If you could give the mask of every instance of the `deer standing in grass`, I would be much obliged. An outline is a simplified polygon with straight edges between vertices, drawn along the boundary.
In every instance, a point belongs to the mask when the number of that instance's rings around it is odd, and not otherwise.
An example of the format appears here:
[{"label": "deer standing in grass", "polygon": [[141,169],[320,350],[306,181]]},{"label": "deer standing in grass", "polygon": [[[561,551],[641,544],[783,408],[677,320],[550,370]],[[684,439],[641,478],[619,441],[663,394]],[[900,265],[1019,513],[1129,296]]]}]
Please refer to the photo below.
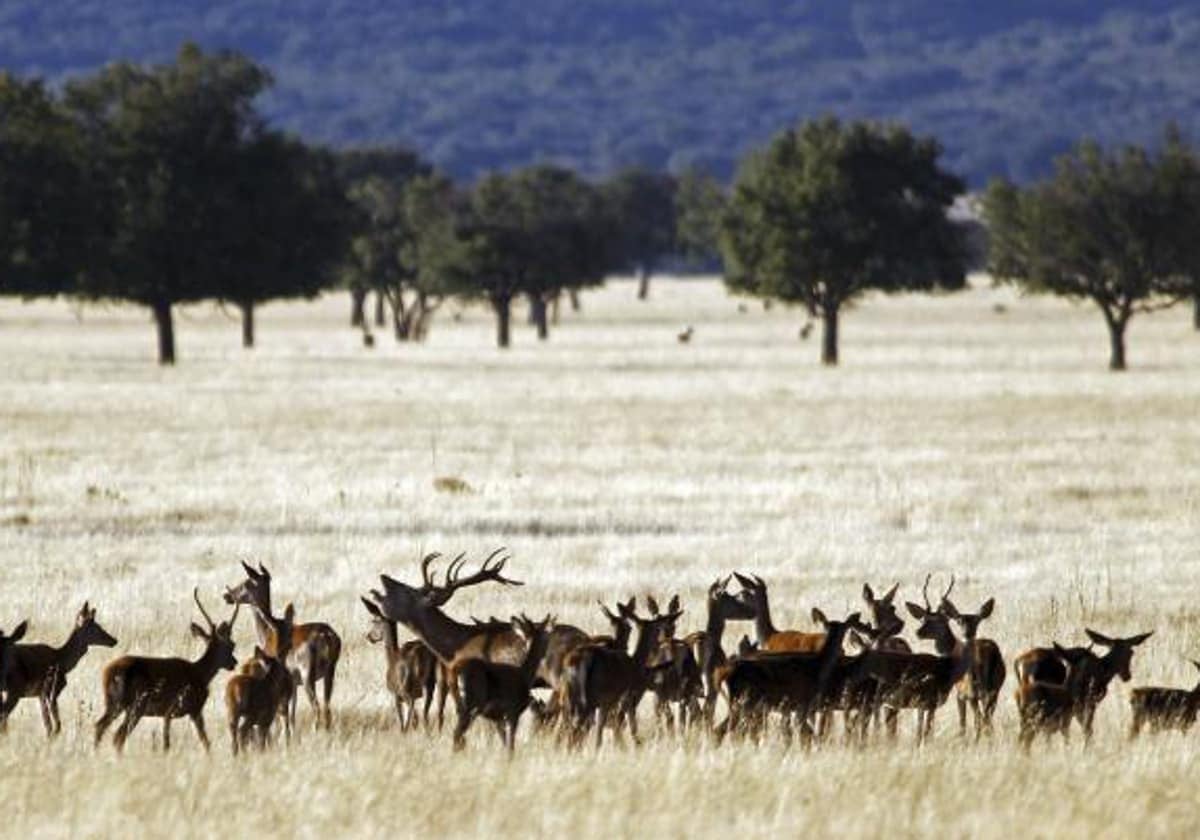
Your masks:
[{"label": "deer standing in grass", "polygon": [[683,611],[670,612],[655,618],[644,619],[619,604],[622,616],[637,626],[638,632],[633,654],[602,645],[586,645],[572,652],[567,661],[565,694],[569,702],[568,713],[572,746],[579,745],[589,726],[595,726],[597,750],[602,745],[604,729],[611,723],[617,738],[622,738],[622,724],[629,724],[631,737],[638,743],[636,709],[648,685],[647,663],[663,626],[677,621]]},{"label": "deer standing in grass", "polygon": [[68,675],[92,646],[113,647],[118,643],[95,619],[96,611],[85,601],[76,617],[73,630],[63,645],[58,647],[42,644],[13,644],[8,653],[9,663],[3,699],[0,703],[0,732],[6,728],[8,716],[23,697],[35,697],[39,699],[43,722],[47,736],[52,737],[62,731],[57,699],[66,687]]},{"label": "deer standing in grass", "polygon": [[238,755],[239,749],[248,746],[253,735],[257,734],[257,745],[262,750],[267,746],[272,724],[277,717],[283,717],[287,737],[290,742],[292,731],[288,708],[295,692],[295,684],[287,665],[287,656],[290,650],[294,620],[294,607],[289,603],[279,624],[274,630],[273,651],[269,652],[260,646],[256,646],[253,659],[254,668],[244,669],[230,678],[226,685],[226,710],[233,754]]},{"label": "deer standing in grass", "polygon": [[706,630],[690,634],[683,640],[692,646],[695,657],[699,663],[704,689],[704,720],[710,727],[714,719],[716,706],[721,690],[722,674],[729,661],[722,647],[722,639],[726,623],[732,620],[749,620],[755,617],[754,608],[743,599],[728,592],[729,576],[715,580],[708,589],[706,604]]},{"label": "deer standing in grass", "polygon": [[512,753],[515,746],[515,737],[520,718],[531,702],[531,690],[540,660],[545,652],[553,619],[549,614],[538,623],[523,615],[513,617],[513,624],[527,641],[523,661],[518,665],[486,661],[478,658],[457,658],[450,667],[448,675],[455,689],[457,719],[454,735],[455,750],[464,747],[466,733],[476,717],[484,717],[494,723],[507,750]]},{"label": "deer standing in grass", "polygon": [[[1153,687],[1140,687],[1133,690],[1130,698],[1132,714],[1131,739],[1138,736],[1142,727],[1147,724],[1152,732],[1159,732],[1165,729],[1177,729],[1186,734],[1195,722],[1200,708],[1200,681],[1192,689]],[[1200,670],[1200,661],[1192,660],[1192,665]]]},{"label": "deer standing in grass", "polygon": [[206,643],[204,651],[197,660],[132,656],[123,656],[108,664],[102,672],[102,693],[105,709],[95,726],[94,742],[98,746],[111,723],[124,712],[124,717],[114,736],[114,745],[120,753],[128,736],[143,716],[163,718],[163,749],[170,750],[170,724],[174,717],[189,717],[206,752],[210,746],[204,723],[203,710],[208,697],[210,683],[220,669],[231,670],[236,666],[232,630],[240,605],[236,606],[229,621],[215,624],[199,600],[197,589],[192,595],[208,627],[190,624],[192,634]]},{"label": "deer standing in grass", "polygon": [[[672,704],[678,705],[679,726],[683,728],[700,720],[700,699],[703,692],[703,680],[699,664],[692,647],[686,641],[675,638],[676,626],[674,621],[661,626],[661,635],[649,659],[649,690],[655,695],[655,714],[669,732],[674,732],[675,720]],[[647,604],[651,617],[659,617],[663,614],[655,598],[647,596]],[[679,595],[674,595],[668,603],[667,612],[681,612]]]},{"label": "deer standing in grass", "polygon": [[1084,629],[1093,644],[1108,648],[1102,657],[1085,648],[1064,648],[1056,644],[1051,648],[1034,648],[1016,657],[1014,668],[1018,683],[1016,698],[1021,720],[1020,744],[1027,748],[1039,731],[1049,734],[1060,732],[1067,738],[1071,719],[1079,722],[1087,743],[1091,739],[1096,709],[1107,694],[1108,685],[1115,676],[1128,683],[1134,649],[1152,635],[1152,631],[1125,638],[1109,637],[1090,629]]},{"label": "deer standing in grass", "polygon": [[373,601],[363,598],[362,602],[371,616],[371,627],[367,635],[368,641],[374,644],[383,643],[387,663],[386,684],[393,697],[401,732],[417,726],[418,702],[424,699],[423,720],[426,727],[430,725],[430,711],[438,678],[438,662],[433,653],[419,639],[399,643],[396,622],[387,620]]},{"label": "deer standing in grass", "polygon": [[755,628],[760,652],[805,652],[814,653],[823,649],[824,641],[824,633],[793,630],[779,630],[773,624],[770,611],[767,584],[761,577],[743,575],[735,572],[735,576],[743,588],[742,597],[754,610]]},{"label": "deer standing in grass", "polygon": [[557,625],[551,633],[547,649],[538,670],[538,679],[553,687],[547,704],[536,700],[532,706],[538,726],[549,726],[560,724],[558,731],[560,739],[567,733],[567,722],[564,712],[569,706],[569,700],[567,696],[568,682],[565,677],[569,661],[573,663],[577,651],[588,645],[598,645],[625,652],[628,648],[628,643],[632,630],[632,623],[623,615],[636,610],[636,596],[632,596],[625,605],[618,604],[618,611],[615,615],[605,604],[598,602],[598,606],[610,625],[610,634],[583,635],[582,640],[573,635],[557,634]]},{"label": "deer standing in grass", "polygon": [[[330,729],[332,722],[331,701],[342,644],[340,638],[330,625],[319,621],[292,625],[290,651],[287,656],[287,666],[297,686],[302,686],[316,715],[316,728]],[[259,644],[269,653],[274,656],[281,620],[272,613],[271,574],[261,562],[257,570],[243,562],[246,579],[236,587],[227,589],[223,597],[227,604],[245,604],[252,607]],[[293,697],[288,712],[293,727],[295,723],[296,701]],[[319,681],[323,684],[323,704],[318,698],[316,687]]]}]

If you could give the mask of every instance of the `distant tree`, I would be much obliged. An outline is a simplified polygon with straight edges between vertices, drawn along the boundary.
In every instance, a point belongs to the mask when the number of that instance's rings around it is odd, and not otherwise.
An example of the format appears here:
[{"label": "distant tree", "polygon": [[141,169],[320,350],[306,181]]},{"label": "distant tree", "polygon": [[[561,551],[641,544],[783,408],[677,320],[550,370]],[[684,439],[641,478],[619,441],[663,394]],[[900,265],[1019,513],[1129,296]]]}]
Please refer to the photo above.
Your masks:
[{"label": "distant tree", "polygon": [[464,297],[486,299],[497,316],[497,346],[508,347],[511,342],[511,305],[518,296],[529,300],[540,339],[548,337],[547,303],[563,291],[601,282],[612,255],[605,231],[603,206],[593,188],[573,173],[554,166],[534,166],[514,173],[487,175],[474,189],[454,247],[444,251],[452,256],[445,261],[444,273],[455,292]]},{"label": "distant tree", "polygon": [[146,67],[125,63],[111,64],[94,76],[68,84],[64,100],[85,135],[89,155],[102,181],[104,213],[108,226],[103,253],[97,253],[78,291],[86,297],[130,301],[150,308],[157,326],[159,363],[172,365],[176,359],[172,311],[173,305],[221,296],[222,273],[229,263],[221,248],[232,240],[229,230],[239,219],[231,215],[226,184],[237,177],[239,148],[262,129],[252,102],[271,84],[268,73],[250,60],[231,52],[207,53],[187,43],[172,64]]},{"label": "distant tree", "polygon": [[822,363],[833,366],[838,360],[838,321],[842,306],[872,289],[889,293],[961,288],[965,282],[966,251],[961,228],[948,219],[947,210],[964,189],[963,181],[939,167],[940,147],[936,140],[914,137],[906,128],[865,122],[846,123],[829,116],[781,133],[765,149],[751,153],[740,166],[721,234],[727,283],[733,290],[804,305],[811,315],[823,319]]},{"label": "distant tree", "polygon": [[1178,134],[1170,131],[1158,155],[1132,146],[1109,152],[1086,141],[1058,160],[1054,176],[1024,189],[1002,179],[991,184],[985,199],[985,215],[990,231],[989,269],[998,280],[1018,284],[1022,289],[1093,301],[1102,313],[1110,336],[1109,368],[1115,371],[1126,369],[1126,328],[1133,315],[1168,306],[1195,294],[1200,252],[1196,231],[1200,229],[1200,167]]},{"label": "distant tree", "polygon": [[92,211],[81,140],[78,131],[39,80],[23,80],[0,71],[0,294],[28,297],[49,296],[73,292],[97,227]]},{"label": "distant tree", "polygon": [[618,264],[624,269],[636,271],[638,277],[637,299],[647,300],[651,278],[663,260],[675,253],[677,228],[676,183],[671,174],[633,168],[619,172],[604,185],[604,191],[616,224],[616,255]]},{"label": "distant tree", "polygon": [[264,132],[238,150],[236,175],[225,183],[212,184],[213,191],[228,190],[228,242],[219,247],[227,262],[220,276],[220,297],[236,305],[241,312],[243,347],[253,347],[255,339],[254,316],[256,306],[274,299],[316,296],[336,279],[335,268],[341,263],[348,248],[354,212],[335,173],[333,157],[326,151],[312,148],[276,132]]},{"label": "distant tree", "polygon": [[727,199],[719,181],[699,169],[688,169],[679,176],[675,198],[676,208],[676,242],[681,255],[691,261],[705,265],[712,264],[720,260],[720,237],[721,221],[727,207]]}]

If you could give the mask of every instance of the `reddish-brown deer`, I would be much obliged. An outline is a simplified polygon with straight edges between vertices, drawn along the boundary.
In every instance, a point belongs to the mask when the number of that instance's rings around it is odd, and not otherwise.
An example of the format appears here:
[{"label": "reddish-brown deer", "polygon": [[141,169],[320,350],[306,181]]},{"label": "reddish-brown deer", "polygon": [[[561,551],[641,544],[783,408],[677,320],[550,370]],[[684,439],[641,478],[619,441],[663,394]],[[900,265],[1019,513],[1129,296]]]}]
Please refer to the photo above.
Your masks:
[{"label": "reddish-brown deer", "polygon": [[[315,713],[317,727],[331,728],[331,700],[342,644],[340,638],[330,625],[322,622],[308,622],[294,625],[287,665],[297,685],[302,686]],[[224,598],[227,604],[245,604],[252,607],[259,642],[268,653],[274,655],[280,620],[272,611],[271,574],[262,563],[257,570],[243,562],[246,578],[236,587],[227,589]],[[288,711],[293,726],[295,722],[295,698]],[[323,685],[323,704],[318,698],[316,687],[319,682]]]},{"label": "reddish-brown deer", "polygon": [[[1133,690],[1130,698],[1132,714],[1130,738],[1137,738],[1143,726],[1148,725],[1152,733],[1175,728],[1186,734],[1195,722],[1200,708],[1200,681],[1192,689],[1153,687],[1140,687]],[[1192,660],[1192,665],[1200,670],[1200,661]]]},{"label": "reddish-brown deer", "polygon": [[548,615],[540,622],[535,622],[522,614],[513,618],[513,623],[526,641],[526,651],[522,662],[518,665],[486,661],[478,658],[459,658],[449,667],[449,676],[455,688],[455,697],[458,716],[454,733],[454,749],[461,749],[465,742],[465,734],[476,717],[483,717],[494,723],[509,753],[515,748],[515,738],[520,718],[531,702],[531,691],[540,659],[544,655],[553,618]]},{"label": "reddish-brown deer", "polygon": [[199,600],[197,589],[192,596],[208,627],[192,623],[190,632],[205,643],[205,649],[197,660],[132,656],[123,656],[106,665],[102,674],[102,694],[105,706],[102,716],[96,723],[94,740],[97,747],[110,724],[124,712],[124,717],[114,736],[114,744],[120,752],[128,736],[143,716],[163,718],[163,749],[170,749],[170,725],[173,718],[186,716],[190,719],[205,750],[209,750],[209,740],[205,729],[203,710],[209,694],[209,685],[219,670],[236,668],[232,630],[240,605],[236,606],[229,621],[215,624]]},{"label": "reddish-brown deer", "polygon": [[423,720],[426,727],[430,725],[430,708],[433,701],[439,666],[435,655],[419,640],[399,642],[396,622],[387,620],[373,601],[363,598],[362,602],[371,616],[371,627],[366,638],[373,644],[383,643],[387,663],[386,684],[392,694],[401,731],[416,727],[418,719],[417,704],[424,699]]},{"label": "reddish-brown deer", "polygon": [[288,603],[280,623],[275,629],[277,636],[273,640],[273,653],[256,645],[253,660],[257,667],[239,672],[228,680],[225,693],[227,717],[233,754],[238,755],[239,749],[248,746],[252,737],[256,734],[258,747],[263,750],[268,744],[272,724],[277,717],[283,717],[288,740],[292,733],[288,708],[295,690],[295,684],[287,664],[294,619],[294,607]]},{"label": "reddish-brown deer", "polygon": [[67,684],[67,677],[91,646],[112,647],[118,643],[96,620],[96,611],[85,601],[78,613],[71,633],[63,645],[56,647],[44,644],[13,644],[8,653],[7,685],[0,703],[0,732],[5,729],[9,715],[22,698],[35,697],[39,699],[44,727],[47,735],[52,737],[61,731],[58,699]]},{"label": "reddish-brown deer", "polygon": [[824,633],[793,630],[779,630],[773,624],[770,611],[767,584],[761,577],[743,575],[735,572],[735,576],[743,588],[742,596],[746,603],[752,607],[755,613],[755,627],[759,649],[764,652],[805,652],[814,653],[823,649],[824,641]]}]

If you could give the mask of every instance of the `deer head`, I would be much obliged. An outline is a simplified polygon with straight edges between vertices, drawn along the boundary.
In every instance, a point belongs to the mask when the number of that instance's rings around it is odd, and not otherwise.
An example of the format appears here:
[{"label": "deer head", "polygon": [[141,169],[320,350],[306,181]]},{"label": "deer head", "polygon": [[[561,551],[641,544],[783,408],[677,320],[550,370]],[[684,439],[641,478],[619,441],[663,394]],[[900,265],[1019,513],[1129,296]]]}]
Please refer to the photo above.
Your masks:
[{"label": "deer head", "polygon": [[862,596],[871,617],[870,623],[876,635],[880,639],[898,635],[903,629],[906,623],[900,617],[895,606],[895,597],[897,593],[899,584],[895,584],[881,597],[876,597],[869,583],[864,583],[863,587]]},{"label": "deer head", "polygon": [[77,615],[73,635],[84,647],[93,646],[114,647],[117,643],[117,639],[109,634],[96,620],[96,608],[90,607],[89,602],[85,601]]},{"label": "deer head", "polygon": [[1123,681],[1128,682],[1131,678],[1130,668],[1134,648],[1146,641],[1154,632],[1150,631],[1126,638],[1111,638],[1090,629],[1085,628],[1085,632],[1093,643],[1110,648],[1103,658],[1109,666]]},{"label": "deer head", "polygon": [[212,654],[217,668],[231,670],[238,665],[233,655],[234,643],[232,636],[232,629],[241,605],[240,603],[235,604],[233,613],[229,621],[215,624],[203,606],[198,596],[198,588],[194,588],[194,600],[206,623],[207,629],[194,622],[190,625],[192,634],[206,643],[206,655]]},{"label": "deer head", "polygon": [[224,600],[228,605],[243,604],[256,607],[265,612],[269,611],[271,599],[271,575],[265,566],[260,562],[257,570],[243,560],[241,564],[247,577],[237,586],[232,588],[227,587],[223,595]]}]

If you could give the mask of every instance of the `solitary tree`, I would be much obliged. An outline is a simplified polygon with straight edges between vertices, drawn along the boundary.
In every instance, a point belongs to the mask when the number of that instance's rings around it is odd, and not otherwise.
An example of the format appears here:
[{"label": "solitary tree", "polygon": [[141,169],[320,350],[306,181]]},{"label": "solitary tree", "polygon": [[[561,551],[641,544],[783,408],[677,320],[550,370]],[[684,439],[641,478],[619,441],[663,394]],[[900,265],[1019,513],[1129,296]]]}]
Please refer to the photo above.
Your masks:
[{"label": "solitary tree", "polygon": [[1126,369],[1126,328],[1134,314],[1169,306],[1195,293],[1200,251],[1196,231],[1200,229],[1200,168],[1179,135],[1171,131],[1157,156],[1135,146],[1109,152],[1087,141],[1059,160],[1052,178],[1024,189],[1002,180],[991,184],[985,200],[985,214],[990,230],[989,269],[998,280],[1016,283],[1025,289],[1093,301],[1103,315],[1110,336],[1110,370]]},{"label": "solitary tree", "polygon": [[96,232],[79,133],[40,81],[20,79],[0,72],[0,294],[28,297],[50,296],[73,291]]},{"label": "solitary tree", "polygon": [[675,253],[677,227],[676,182],[670,174],[654,172],[639,168],[621,171],[603,186],[616,224],[616,253],[620,267],[637,272],[638,279],[637,297],[642,301],[648,298],[651,277],[664,259]]},{"label": "solitary tree", "polygon": [[833,366],[838,360],[838,321],[842,306],[870,290],[894,292],[961,288],[965,282],[965,249],[961,229],[947,217],[947,210],[964,188],[963,181],[939,167],[940,146],[934,139],[916,138],[905,128],[865,122],[844,124],[831,116],[779,134],[765,149],[751,153],[741,164],[721,233],[727,283],[733,290],[802,304],[823,323],[822,363]]},{"label": "solitary tree", "polygon": [[173,64],[147,67],[124,63],[110,65],[93,77],[67,85],[66,102],[86,138],[88,152],[103,186],[104,249],[90,264],[79,291],[89,297],[130,301],[150,308],[157,326],[159,363],[172,365],[176,358],[172,306],[222,295],[221,274],[228,264],[222,247],[231,241],[229,191],[221,187],[238,176],[238,149],[261,128],[252,102],[270,83],[268,72],[244,57],[228,52],[206,54],[191,44],[183,46]]}]

